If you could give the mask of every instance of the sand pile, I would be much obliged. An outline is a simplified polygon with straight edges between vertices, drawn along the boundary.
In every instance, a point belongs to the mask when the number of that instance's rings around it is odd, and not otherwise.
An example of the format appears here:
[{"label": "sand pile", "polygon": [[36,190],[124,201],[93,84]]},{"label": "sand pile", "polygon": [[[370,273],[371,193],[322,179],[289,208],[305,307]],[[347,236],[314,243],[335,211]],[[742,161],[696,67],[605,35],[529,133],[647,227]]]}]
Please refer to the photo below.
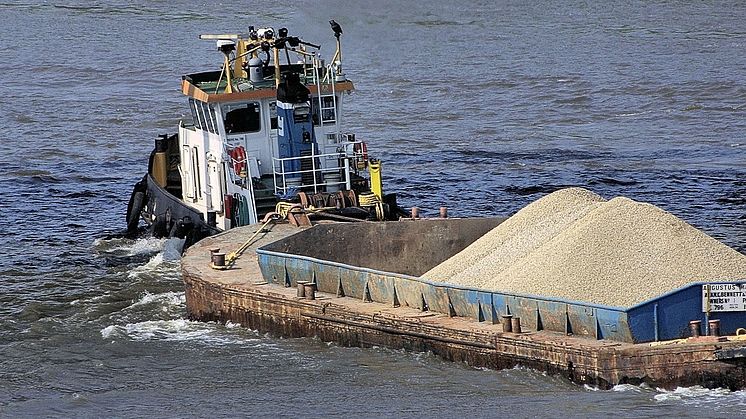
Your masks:
[{"label": "sand pile", "polygon": [[459,253],[422,275],[432,280],[448,282],[466,270],[489,267],[489,273],[494,274],[507,268],[547,242],[590,211],[605,201],[601,196],[582,188],[570,188],[557,191],[533,202],[483,236]]},{"label": "sand pile", "polygon": [[579,188],[558,191],[532,203],[458,254],[423,275],[427,279],[498,291],[548,296],[614,306],[628,307],[693,282],[746,279],[746,256],[721,243],[660,208],[621,197],[605,202],[597,195]]}]

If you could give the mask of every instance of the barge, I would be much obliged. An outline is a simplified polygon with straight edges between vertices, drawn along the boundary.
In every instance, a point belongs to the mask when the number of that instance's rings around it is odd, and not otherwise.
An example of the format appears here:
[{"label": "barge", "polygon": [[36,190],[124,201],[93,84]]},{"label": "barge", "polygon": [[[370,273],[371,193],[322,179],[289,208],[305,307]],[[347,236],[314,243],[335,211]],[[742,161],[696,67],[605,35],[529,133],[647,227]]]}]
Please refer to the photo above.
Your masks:
[{"label": "barge", "polygon": [[[341,69],[341,27],[331,20],[337,47],[328,64],[319,53],[320,47],[280,29],[250,27],[246,33],[200,36],[214,42],[223,59],[221,70],[184,75],[181,90],[188,100],[192,121],[179,123],[178,134],[159,136],[151,154],[147,174],[135,185],[127,208],[128,233],[185,238],[186,251],[182,260],[188,317],[195,320],[233,322],[264,332],[290,337],[311,336],[349,346],[382,346],[434,353],[446,359],[497,369],[520,365],[565,376],[571,380],[604,388],[626,383],[667,387],[698,385],[736,389],[746,388],[746,284],[742,281],[690,284],[631,307],[613,307],[579,301],[485,290],[429,280],[421,275],[458,253],[505,220],[501,218],[455,219],[419,219],[414,209],[410,218],[397,206],[395,194],[383,194],[380,161],[369,157],[366,144],[342,129],[342,100],[354,87]],[[713,286],[726,291],[713,298]]]},{"label": "barge", "polygon": [[[703,313],[701,309],[701,284],[694,284],[627,310],[584,303],[463,288],[425,280],[418,275],[461,250],[504,219],[462,219],[404,220],[384,223],[326,224],[300,229],[286,223],[242,227],[204,240],[187,250],[181,263],[186,290],[187,312],[191,320],[233,322],[257,330],[290,337],[313,336],[345,346],[380,346],[417,351],[428,351],[449,360],[495,369],[523,366],[563,376],[575,382],[607,389],[619,384],[642,384],[665,388],[699,385],[711,388],[746,389],[746,332],[736,326],[746,324],[744,312]],[[256,238],[230,269],[218,270],[210,267],[214,252],[239,248],[248,236]],[[711,322],[710,335],[701,336],[702,322]]]}]

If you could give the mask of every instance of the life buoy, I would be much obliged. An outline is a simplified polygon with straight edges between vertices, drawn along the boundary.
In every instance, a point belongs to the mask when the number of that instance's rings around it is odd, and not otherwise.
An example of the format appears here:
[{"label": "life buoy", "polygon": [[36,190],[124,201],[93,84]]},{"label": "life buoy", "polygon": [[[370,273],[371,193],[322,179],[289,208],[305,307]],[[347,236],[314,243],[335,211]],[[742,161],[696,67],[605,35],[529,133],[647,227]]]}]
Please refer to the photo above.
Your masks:
[{"label": "life buoy", "polygon": [[353,150],[355,157],[356,166],[359,170],[366,169],[368,162],[368,156],[367,143],[363,142],[354,143]]},{"label": "life buoy", "polygon": [[246,154],[245,150],[243,146],[238,146],[234,148],[229,151],[232,161],[233,168],[236,175],[243,178],[247,177],[247,172],[246,168],[247,164]]}]

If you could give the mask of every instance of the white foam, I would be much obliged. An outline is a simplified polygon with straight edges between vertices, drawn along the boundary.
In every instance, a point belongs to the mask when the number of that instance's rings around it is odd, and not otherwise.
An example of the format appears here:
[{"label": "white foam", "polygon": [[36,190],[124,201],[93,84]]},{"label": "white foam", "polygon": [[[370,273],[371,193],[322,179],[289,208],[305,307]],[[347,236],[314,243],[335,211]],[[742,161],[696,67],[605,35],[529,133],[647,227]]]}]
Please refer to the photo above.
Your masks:
[{"label": "white foam", "polygon": [[106,327],[100,331],[101,334],[104,339],[108,339],[116,332],[118,331],[117,326],[113,325],[111,325]]},{"label": "white foam", "polygon": [[258,340],[227,332],[219,324],[191,321],[184,319],[173,319],[171,320],[156,320],[131,323],[124,325],[110,325],[101,330],[102,337],[106,339],[126,338],[136,341],[151,341],[194,342],[203,343],[212,346],[238,345]]},{"label": "white foam", "polygon": [[739,391],[733,392],[727,389],[722,388],[710,389],[699,386],[693,386],[691,387],[679,387],[674,390],[656,389],[658,393],[653,398],[659,402],[679,402],[701,406],[709,405],[720,406],[727,406],[731,408],[738,406],[742,406],[746,407],[746,391]]},{"label": "white foam", "polygon": [[161,305],[164,310],[169,307],[182,306],[185,304],[185,292],[169,292],[158,294],[152,294],[146,291],[142,294],[140,299],[136,301],[127,308],[132,308],[145,305],[154,304]]},{"label": "white foam", "polygon": [[150,238],[139,239],[135,241],[132,245],[128,247],[124,247],[123,249],[128,251],[130,255],[134,255],[145,254],[149,253],[156,252],[162,249],[166,239],[159,239],[150,237]]},{"label": "white foam", "polygon": [[619,384],[614,386],[613,386],[611,390],[617,392],[630,392],[641,393],[645,391],[646,389],[641,386],[638,386],[630,384]]},{"label": "white foam", "polygon": [[124,238],[106,239],[98,239],[94,240],[93,245],[99,252],[119,256],[133,256],[158,252],[162,250],[167,239],[150,237],[133,240]]},{"label": "white foam", "polygon": [[150,258],[150,260],[142,267],[149,269],[149,270],[153,270],[163,263],[164,262],[163,253],[158,253]]},{"label": "white foam", "polygon": [[152,256],[148,262],[143,265],[133,268],[128,274],[128,279],[134,279],[144,274],[155,273],[163,274],[168,272],[177,273],[178,263],[173,261],[165,260],[163,251]]}]

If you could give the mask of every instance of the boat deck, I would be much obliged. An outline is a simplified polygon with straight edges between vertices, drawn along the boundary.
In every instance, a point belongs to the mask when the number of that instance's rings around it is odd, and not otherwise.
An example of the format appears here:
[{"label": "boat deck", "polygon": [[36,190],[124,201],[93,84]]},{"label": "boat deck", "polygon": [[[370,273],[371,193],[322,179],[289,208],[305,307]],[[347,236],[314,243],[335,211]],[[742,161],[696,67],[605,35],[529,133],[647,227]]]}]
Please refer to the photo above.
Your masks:
[{"label": "boat deck", "polygon": [[651,385],[669,388],[694,385],[738,389],[746,387],[746,342],[713,337],[649,344],[635,344],[570,336],[555,332],[526,330],[524,325],[521,333],[503,332],[501,325],[482,322],[406,307],[396,307],[318,292],[315,300],[298,297],[296,289],[267,283],[262,277],[255,252],[258,247],[291,235],[302,230],[288,224],[269,225],[229,270],[215,270],[210,267],[210,249],[219,248],[221,252],[229,253],[240,247],[259,227],[255,225],[237,228],[203,240],[188,249],[182,260],[182,271],[186,288],[187,310],[190,318],[205,321],[230,321],[261,331],[289,337],[313,336],[345,346],[382,346],[418,351],[430,351],[446,359],[465,362],[473,366],[500,369],[519,365],[564,376],[573,381],[607,388],[624,383],[638,384],[644,382]]}]

